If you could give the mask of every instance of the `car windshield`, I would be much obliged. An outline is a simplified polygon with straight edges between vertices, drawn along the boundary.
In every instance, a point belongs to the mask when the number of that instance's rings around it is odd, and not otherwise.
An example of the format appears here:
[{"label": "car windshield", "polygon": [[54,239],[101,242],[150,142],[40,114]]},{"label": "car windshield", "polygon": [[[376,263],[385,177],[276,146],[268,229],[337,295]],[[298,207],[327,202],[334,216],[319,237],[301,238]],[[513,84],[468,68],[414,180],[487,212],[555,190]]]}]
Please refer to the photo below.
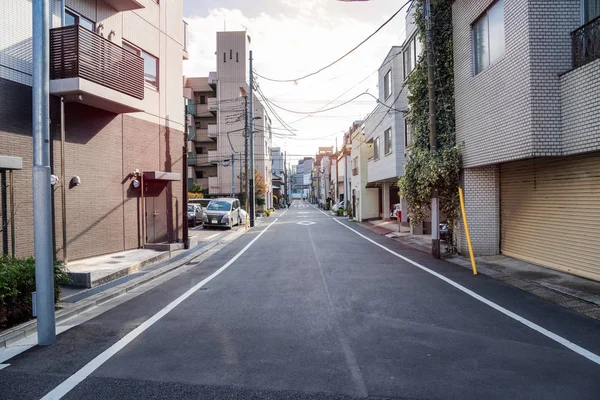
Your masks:
[{"label": "car windshield", "polygon": [[209,204],[207,208],[208,210],[219,211],[230,211],[231,209],[231,203],[230,203],[226,201],[220,201],[214,200],[209,203]]},{"label": "car windshield", "polygon": [[195,210],[195,206],[191,205],[188,205],[188,212],[194,212]]}]

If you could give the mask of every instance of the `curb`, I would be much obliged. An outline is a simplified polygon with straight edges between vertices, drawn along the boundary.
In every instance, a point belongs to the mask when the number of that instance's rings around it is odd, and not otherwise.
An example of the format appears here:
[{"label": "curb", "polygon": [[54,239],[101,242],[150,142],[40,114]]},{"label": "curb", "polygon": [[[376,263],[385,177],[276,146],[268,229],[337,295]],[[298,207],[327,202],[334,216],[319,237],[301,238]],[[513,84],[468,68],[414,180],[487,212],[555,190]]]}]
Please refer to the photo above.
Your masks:
[{"label": "curb", "polygon": [[[199,249],[190,249],[188,254],[174,260],[173,264],[165,266],[140,277],[127,282],[121,285],[93,295],[88,298],[75,303],[69,307],[56,311],[55,316],[55,323],[57,324],[82,313],[141,286],[189,264],[195,259],[217,246],[223,243],[229,237],[231,242],[250,230],[240,230],[213,242],[209,242],[204,246]],[[0,349],[6,348],[20,340],[28,338],[37,334],[37,320],[31,320],[0,333]]]}]

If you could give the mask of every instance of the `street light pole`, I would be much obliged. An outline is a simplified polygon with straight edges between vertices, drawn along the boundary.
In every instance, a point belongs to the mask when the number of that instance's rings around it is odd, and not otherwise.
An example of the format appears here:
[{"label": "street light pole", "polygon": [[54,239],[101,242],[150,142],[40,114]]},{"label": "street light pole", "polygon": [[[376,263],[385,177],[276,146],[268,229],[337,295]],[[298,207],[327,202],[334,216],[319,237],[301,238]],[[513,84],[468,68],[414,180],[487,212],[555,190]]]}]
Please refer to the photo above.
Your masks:
[{"label": "street light pole", "polygon": [[37,329],[39,345],[52,345],[56,340],[54,297],[54,283],[52,237],[52,220],[50,174],[49,96],[49,33],[50,23],[49,0],[32,0],[33,35],[33,83],[32,88],[33,166],[32,171],[35,272],[36,290]]},{"label": "street light pole", "polygon": [[[437,152],[436,112],[434,79],[433,60],[433,43],[431,29],[431,0],[426,0],[425,3],[424,15],[426,24],[426,43],[427,59],[428,81],[429,103],[429,132],[430,152],[434,157]],[[431,224],[432,226],[432,255],[438,259],[441,257],[440,248],[439,223],[439,195],[437,187],[433,187],[432,192],[431,212],[432,218]]]},{"label": "street light pole", "polygon": [[253,100],[253,57],[252,50],[249,51],[249,75],[249,104],[250,110],[249,114],[250,156],[250,174],[249,178],[250,214],[250,227],[254,227],[255,223],[255,199],[254,176],[254,133]]}]

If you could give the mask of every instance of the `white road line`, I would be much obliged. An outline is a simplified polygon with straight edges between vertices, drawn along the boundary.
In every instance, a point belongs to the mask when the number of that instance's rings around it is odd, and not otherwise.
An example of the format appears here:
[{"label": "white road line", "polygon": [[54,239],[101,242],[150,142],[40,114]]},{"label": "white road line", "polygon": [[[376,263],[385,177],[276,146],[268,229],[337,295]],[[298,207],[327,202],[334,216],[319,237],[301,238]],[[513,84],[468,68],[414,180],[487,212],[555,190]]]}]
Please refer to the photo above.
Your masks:
[{"label": "white road line", "polygon": [[0,370],[1,370],[11,365],[9,364],[0,364]]},{"label": "white road line", "polygon": [[332,216],[326,213],[320,209],[316,207],[314,207],[316,210],[322,213],[328,217],[330,217]]},{"label": "white road line", "polygon": [[86,378],[136,338],[202,287],[220,274],[230,266],[256,242],[278,219],[276,219],[270,224],[228,262],[202,281],[187,291],[122,338],[56,387],[42,398],[42,400],[55,400],[60,399],[68,393]]},{"label": "white road line", "polygon": [[401,259],[440,279],[472,297],[532,329],[553,340],[576,353],[599,365],[600,365],[600,356],[593,353],[552,332],[517,314],[489,300],[465,287],[442,275],[410,259],[399,254],[376,242],[344,224],[336,219],[333,219],[338,223],[348,229],[370,242]]},{"label": "white road line", "polygon": [[214,234],[209,236],[205,238],[205,241],[207,241],[217,236],[221,235],[221,233],[216,233]]},{"label": "white road line", "polygon": [[284,213],[288,213],[286,212],[290,209],[289,208],[287,209],[282,213],[280,217],[282,217],[286,214]]}]

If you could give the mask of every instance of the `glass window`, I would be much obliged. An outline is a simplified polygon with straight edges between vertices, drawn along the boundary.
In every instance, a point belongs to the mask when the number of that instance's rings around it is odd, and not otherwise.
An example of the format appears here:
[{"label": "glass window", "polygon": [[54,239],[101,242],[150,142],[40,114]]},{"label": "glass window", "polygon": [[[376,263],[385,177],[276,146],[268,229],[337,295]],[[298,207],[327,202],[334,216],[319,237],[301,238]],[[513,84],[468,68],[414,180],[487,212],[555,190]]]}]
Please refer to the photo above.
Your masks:
[{"label": "glass window", "polygon": [[200,96],[200,104],[206,104],[206,97],[207,96],[204,95]]},{"label": "glass window", "polygon": [[68,26],[75,25],[79,25],[91,31],[95,31],[95,23],[90,20],[71,10],[65,10],[65,20],[66,18],[65,24]]},{"label": "glass window", "polygon": [[583,7],[583,22],[584,24],[600,16],[600,0],[584,0]]},{"label": "glass window", "polygon": [[387,155],[391,153],[392,151],[392,130],[393,129],[389,128],[385,131],[384,136],[384,142],[385,154]]},{"label": "glass window", "polygon": [[125,42],[123,42],[122,45],[123,48],[128,51],[139,56],[140,54],[140,50],[129,44]]},{"label": "glass window", "polygon": [[391,94],[391,70],[389,70],[384,77],[384,100],[388,98]]},{"label": "glass window", "polygon": [[412,127],[408,120],[408,116],[404,121],[405,133],[405,148],[410,148],[413,144],[413,140]]},{"label": "glass window", "polygon": [[144,74],[145,82],[157,88],[158,88],[158,59],[155,57],[141,50],[141,56],[144,60]]},{"label": "glass window", "polygon": [[211,200],[207,208],[207,210],[220,211],[230,211],[231,209],[231,203],[227,201]]},{"label": "glass window", "polygon": [[504,19],[503,0],[498,0],[473,26],[473,39],[474,71],[476,75],[503,57],[505,50]]},{"label": "glass window", "polygon": [[374,141],[374,159],[377,160],[380,158],[380,144],[379,137],[376,137]]},{"label": "glass window", "polygon": [[408,77],[408,76],[412,70],[411,65],[412,64],[411,59],[412,59],[411,54],[411,50],[412,46],[409,45],[404,51],[403,58],[404,56],[404,78]]}]

